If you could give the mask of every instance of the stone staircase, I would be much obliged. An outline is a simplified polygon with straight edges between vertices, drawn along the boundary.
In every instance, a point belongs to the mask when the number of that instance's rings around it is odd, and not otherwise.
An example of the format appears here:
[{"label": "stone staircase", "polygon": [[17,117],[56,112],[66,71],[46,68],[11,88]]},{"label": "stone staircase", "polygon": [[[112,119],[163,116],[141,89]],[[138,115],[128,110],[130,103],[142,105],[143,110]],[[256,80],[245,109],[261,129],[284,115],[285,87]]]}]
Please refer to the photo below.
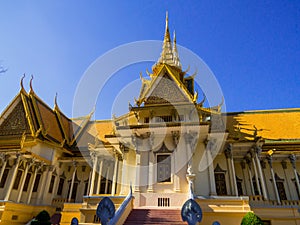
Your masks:
[{"label": "stone staircase", "polygon": [[181,212],[180,210],[172,209],[133,209],[124,224],[125,225],[152,225],[156,224],[157,225],[161,224],[170,225],[186,225],[187,223],[182,221],[181,216]]}]

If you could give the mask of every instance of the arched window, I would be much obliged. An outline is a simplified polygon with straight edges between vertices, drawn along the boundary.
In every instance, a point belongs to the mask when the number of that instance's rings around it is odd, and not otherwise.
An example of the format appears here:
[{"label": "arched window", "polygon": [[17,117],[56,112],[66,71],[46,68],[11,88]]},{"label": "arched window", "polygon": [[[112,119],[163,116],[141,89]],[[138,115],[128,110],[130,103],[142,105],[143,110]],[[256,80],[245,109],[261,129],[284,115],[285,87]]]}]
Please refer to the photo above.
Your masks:
[{"label": "arched window", "polygon": [[171,182],[171,155],[169,154],[158,154],[157,157],[157,181],[160,182]]},{"label": "arched window", "polygon": [[5,169],[3,174],[2,177],[0,184],[0,188],[3,188],[4,187],[8,176],[9,170],[10,169]]},{"label": "arched window", "polygon": [[52,175],[49,187],[48,193],[52,193],[53,191],[55,180],[56,176],[54,175]]},{"label": "arched window", "polygon": [[[255,195],[259,195],[259,193],[256,182],[255,176],[253,176],[252,181],[254,189],[254,193]],[[262,188],[260,178],[258,178],[260,190],[262,190]]]},{"label": "arched window", "polygon": [[277,174],[276,172],[275,176],[276,184],[278,192],[280,199],[281,200],[287,200],[287,198],[284,186],[284,179],[280,178]]},{"label": "arched window", "polygon": [[19,183],[20,183],[23,171],[22,170],[18,170],[16,177],[14,182],[13,189],[17,190],[19,187]]},{"label": "arched window", "polygon": [[57,195],[62,195],[65,182],[66,177],[64,173],[64,171],[61,176],[60,174],[60,177],[57,191]]},{"label": "arched window", "polygon": [[39,185],[39,184],[42,174],[38,173],[36,176],[35,183],[34,182],[33,192],[37,192]]},{"label": "arched window", "polygon": [[243,191],[242,184],[243,180],[236,176],[236,180],[237,184],[238,195],[241,196],[243,195]]},{"label": "arched window", "polygon": [[65,179],[61,177],[59,181],[57,192],[57,195],[62,195],[63,188],[65,180]]},{"label": "arched window", "polygon": [[226,170],[221,169],[221,168],[218,163],[214,171],[215,179],[216,189],[217,195],[227,195],[226,180],[225,176]]},{"label": "arched window", "polygon": [[31,178],[31,173],[27,173],[25,181],[23,188],[23,191],[26,192],[27,192],[29,183]]}]

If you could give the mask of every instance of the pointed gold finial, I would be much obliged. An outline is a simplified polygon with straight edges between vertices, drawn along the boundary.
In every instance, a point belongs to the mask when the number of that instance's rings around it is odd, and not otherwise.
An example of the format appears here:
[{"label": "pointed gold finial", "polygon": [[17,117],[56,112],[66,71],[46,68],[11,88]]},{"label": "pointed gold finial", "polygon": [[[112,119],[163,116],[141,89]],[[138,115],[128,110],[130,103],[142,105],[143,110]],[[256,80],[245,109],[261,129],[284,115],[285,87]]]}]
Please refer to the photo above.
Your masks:
[{"label": "pointed gold finial", "polygon": [[58,93],[56,92],[54,100],[54,109],[59,109],[57,101]]},{"label": "pointed gold finial", "polygon": [[25,77],[25,72],[22,77],[20,82],[21,90],[25,90],[23,85],[23,81]]},{"label": "pointed gold finial", "polygon": [[34,77],[32,76],[34,75],[31,75],[30,84],[30,91],[33,92],[32,82]]},{"label": "pointed gold finial", "polygon": [[164,40],[165,38],[164,43],[165,41],[170,42],[170,36],[168,22],[168,11],[166,11],[166,20],[165,31],[165,35]]},{"label": "pointed gold finial", "polygon": [[163,63],[171,65],[173,65],[173,58],[172,47],[170,35],[168,24],[168,12],[166,12],[166,20],[165,31],[163,43],[162,50],[160,57],[158,61],[158,63]]},{"label": "pointed gold finial", "polygon": [[176,44],[176,33],[174,29],[173,34],[173,43]]},{"label": "pointed gold finial", "polygon": [[166,11],[166,19],[165,23],[166,21],[166,26],[165,26],[167,31],[168,27],[168,11]]},{"label": "pointed gold finial", "polygon": [[172,49],[173,53],[173,62],[175,66],[181,69],[181,65],[178,52],[176,42],[176,34],[174,29],[173,36],[173,51]]}]

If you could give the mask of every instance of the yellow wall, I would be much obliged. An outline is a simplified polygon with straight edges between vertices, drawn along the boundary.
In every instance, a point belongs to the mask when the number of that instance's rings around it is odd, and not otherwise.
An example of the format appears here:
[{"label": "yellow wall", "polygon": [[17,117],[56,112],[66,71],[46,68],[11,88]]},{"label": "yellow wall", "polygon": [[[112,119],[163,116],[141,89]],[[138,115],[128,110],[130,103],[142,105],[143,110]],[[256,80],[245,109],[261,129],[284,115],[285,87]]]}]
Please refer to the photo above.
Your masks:
[{"label": "yellow wall", "polygon": [[54,214],[55,212],[55,207],[47,206],[30,206],[30,205],[14,203],[10,202],[4,202],[0,203],[0,222],[1,220],[0,224],[3,225],[23,225],[27,223],[28,222],[40,212],[45,209],[50,215],[50,216]]}]

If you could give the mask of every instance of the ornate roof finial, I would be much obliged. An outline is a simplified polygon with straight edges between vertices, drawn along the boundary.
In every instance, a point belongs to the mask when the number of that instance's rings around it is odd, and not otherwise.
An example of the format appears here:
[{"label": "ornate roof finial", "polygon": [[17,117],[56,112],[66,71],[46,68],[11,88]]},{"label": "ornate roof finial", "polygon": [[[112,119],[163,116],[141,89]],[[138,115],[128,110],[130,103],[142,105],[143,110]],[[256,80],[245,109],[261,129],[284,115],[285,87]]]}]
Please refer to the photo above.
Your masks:
[{"label": "ornate roof finial", "polygon": [[34,79],[33,75],[31,75],[30,84],[30,92],[33,92],[34,93],[32,85],[33,77]]},{"label": "ornate roof finial", "polygon": [[[165,27],[165,32],[167,32],[168,30],[168,11],[166,11],[166,19],[165,24],[166,22]],[[166,34],[167,33],[165,33],[165,34]]]},{"label": "ornate roof finial", "polygon": [[158,61],[158,63],[165,63],[171,65],[173,65],[174,64],[173,59],[172,46],[171,41],[170,34],[168,26],[168,12],[166,12],[166,24],[164,38],[162,50],[161,55]]},{"label": "ornate roof finial", "polygon": [[25,90],[23,85],[23,81],[25,77],[25,72],[22,77],[20,82],[21,90]]},{"label": "ornate roof finial", "polygon": [[54,100],[54,109],[60,110],[59,109],[57,101],[58,93],[56,92]]},{"label": "ornate roof finial", "polygon": [[174,29],[173,38],[173,53],[174,65],[179,68],[181,69],[181,65],[178,52],[176,42],[176,36],[175,31]]}]

